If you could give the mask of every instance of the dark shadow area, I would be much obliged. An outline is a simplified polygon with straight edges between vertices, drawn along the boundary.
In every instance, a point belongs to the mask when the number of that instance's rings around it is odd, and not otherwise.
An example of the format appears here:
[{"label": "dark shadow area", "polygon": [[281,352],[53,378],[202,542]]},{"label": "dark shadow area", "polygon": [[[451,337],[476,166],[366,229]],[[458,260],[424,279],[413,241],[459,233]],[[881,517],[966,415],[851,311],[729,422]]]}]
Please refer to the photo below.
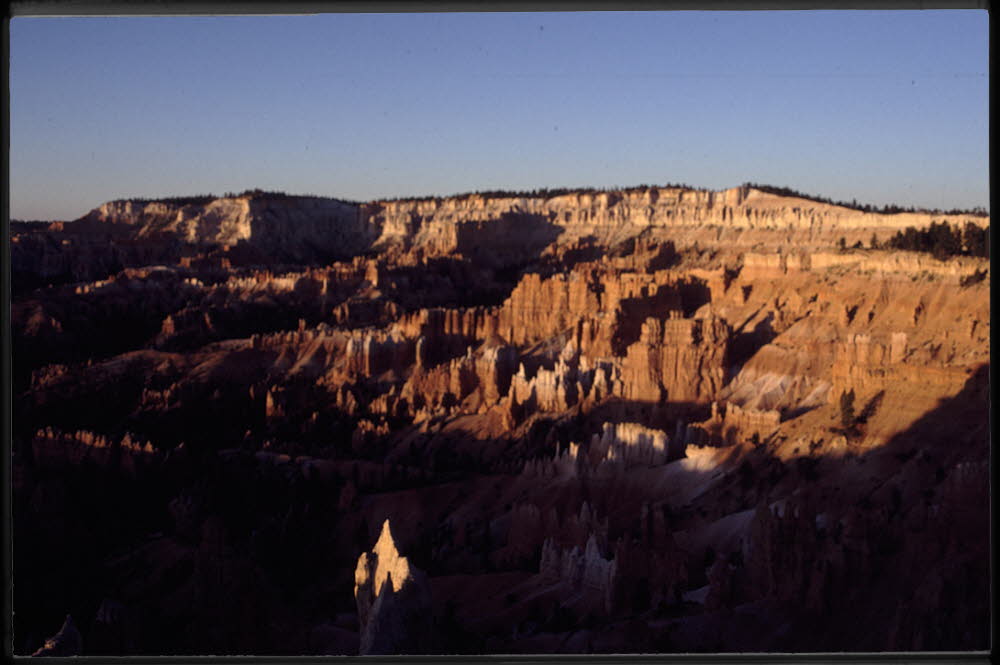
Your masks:
[{"label": "dark shadow area", "polygon": [[[706,505],[726,506],[723,511],[746,509],[734,500],[741,495],[762,506],[788,496],[782,518],[758,511],[751,529],[751,557],[726,573],[731,595],[720,611],[731,615],[763,599],[775,604],[771,620],[790,621],[787,630],[759,642],[738,643],[739,649],[799,652],[832,651],[959,651],[988,649],[990,627],[989,581],[989,365],[982,365],[970,375],[963,389],[879,447],[864,452],[803,457],[782,464],[760,447],[745,458],[737,473],[700,499]],[[877,395],[863,410],[877,409]]]},{"label": "dark shadow area", "polygon": [[480,222],[461,222],[456,227],[456,251],[477,264],[498,268],[525,264],[537,260],[543,251],[564,232],[563,228],[551,222],[546,216],[534,214],[507,212],[498,218]]},{"label": "dark shadow area", "polygon": [[742,329],[735,333],[730,343],[729,352],[730,362],[741,367],[763,347],[777,337],[777,333],[772,326],[774,314],[769,312],[766,317],[757,323],[752,330]]},{"label": "dark shadow area", "polygon": [[[185,274],[169,271],[151,272],[148,277],[138,278],[119,273],[114,282],[85,294],[76,293],[71,286],[49,288],[35,298],[15,301],[12,307],[13,381],[15,394],[27,389],[31,371],[52,363],[70,363],[88,360],[95,361],[141,347],[159,331],[163,318],[190,300],[192,294],[181,287]],[[143,298],[135,298],[136,286],[141,286]]]},{"label": "dark shadow area", "polygon": [[377,238],[362,217],[359,206],[327,199],[322,200],[327,207],[320,213],[303,214],[304,209],[283,212],[279,201],[275,206],[266,197],[251,202],[249,239],[244,242],[250,250],[258,252],[270,262],[282,262],[300,264],[325,264],[339,260],[347,260],[370,249]]},{"label": "dark shadow area", "polygon": [[558,260],[554,258],[545,257],[545,261],[540,262],[537,271],[545,277],[560,271],[572,271],[577,264],[596,261],[600,260],[606,254],[607,249],[599,243],[597,237],[592,234],[579,239],[570,247],[561,252]]},{"label": "dark shadow area", "polygon": [[636,422],[655,429],[660,429],[673,439],[677,421],[682,420],[686,423],[698,422],[707,419],[710,415],[711,408],[709,403],[670,401],[660,403],[612,398],[603,402],[587,414],[586,418],[592,427],[599,427],[608,422],[613,423]]},{"label": "dark shadow area", "polygon": [[697,310],[711,301],[711,292],[707,283],[703,280],[689,277],[679,282],[678,287],[681,299],[681,307],[685,318],[689,318],[693,316]]},{"label": "dark shadow area", "polygon": [[11,277],[12,297],[16,300],[25,296],[35,289],[47,286],[98,280],[115,274],[126,268],[153,265],[173,265],[178,263],[184,254],[184,246],[175,238],[153,239],[133,237],[134,229],[126,225],[98,224],[87,222],[70,222],[50,225],[44,232],[12,233],[11,244]]},{"label": "dark shadow area", "polygon": [[[462,432],[428,433],[400,445],[403,455],[390,464],[346,458],[322,473],[308,473],[293,459],[311,448],[274,447],[287,461],[258,459],[252,450],[177,454],[133,476],[101,466],[51,467],[24,456],[15,460],[15,592],[15,650],[31,652],[72,612],[88,644],[101,645],[96,617],[104,598],[114,599],[141,619],[135,646],[143,653],[256,653],[303,652],[306,639],[291,626],[327,619],[351,626],[354,565],[360,553],[371,549],[384,511],[394,506],[414,521],[401,541],[402,552],[436,579],[465,573],[470,583],[502,574],[534,575],[540,562],[530,556],[503,560],[493,556],[510,535],[503,523],[514,509],[505,490],[520,482],[531,500],[553,506],[563,523],[586,501],[599,512],[650,501],[618,480],[519,480],[519,469],[492,471]],[[633,593],[615,613],[586,615],[552,598],[535,608],[536,626],[524,620],[523,589],[508,592],[496,611],[507,611],[526,637],[543,629],[562,635],[634,622],[628,642],[615,641],[614,650],[740,651],[957,650],[985,648],[989,629],[987,489],[989,366],[971,374],[965,388],[878,449],[858,455],[815,457],[781,463],[760,447],[744,456],[740,467],[726,470],[692,506],[657,507],[671,529],[691,528],[779,499],[787,499],[786,518],[757,516],[750,527],[751,553],[688,551],[682,557],[688,572],[684,591],[707,585],[714,591],[710,607]],[[677,414],[707,418],[706,405],[614,401],[583,415],[578,411],[537,419],[523,440],[482,443],[501,450],[499,463],[546,457],[613,422],[639,422],[672,433]],[[434,608],[440,627],[435,646],[440,652],[486,648],[485,635],[469,627],[476,598]],[[652,552],[652,523],[625,519],[616,512],[607,537]],[[636,553],[629,584],[651,586],[659,568]],[[878,476],[863,493],[849,490],[851,474]],[[308,403],[308,395],[295,393],[288,403]],[[470,519],[456,520],[462,508],[473,511]],[[648,621],[669,626],[650,631]]]},{"label": "dark shadow area", "polygon": [[[237,241],[231,246],[214,243],[184,242],[176,231],[157,231],[168,220],[145,214],[133,223],[102,222],[90,214],[74,221],[37,225],[20,224],[12,228],[11,256],[12,290],[15,298],[47,285],[94,281],[117,273],[124,269],[155,265],[177,265],[184,261],[190,266],[204,269],[240,267],[274,267],[290,264],[300,267],[326,265],[337,260],[348,260],[370,249],[375,239],[362,222],[356,205],[336,201],[328,215],[309,216],[290,222],[277,216],[266,207],[270,204],[260,199],[274,194],[278,201],[292,197],[263,192],[250,203],[262,209],[251,219],[250,238]],[[168,201],[176,205],[203,205],[208,202],[203,196]],[[212,219],[207,215],[202,224],[210,224]]]},{"label": "dark shadow area", "polygon": [[407,311],[416,309],[441,307],[462,308],[500,305],[508,297],[520,278],[525,262],[494,268],[481,265],[466,257],[448,257],[428,258],[420,266],[403,266],[389,269],[385,278],[380,280],[379,290]]},{"label": "dark shadow area", "polygon": [[642,327],[647,318],[665,319],[670,312],[683,310],[685,287],[670,284],[659,286],[654,293],[645,297],[621,299],[616,321],[615,334],[612,339],[613,352],[618,356],[626,355],[628,346],[639,340]]}]

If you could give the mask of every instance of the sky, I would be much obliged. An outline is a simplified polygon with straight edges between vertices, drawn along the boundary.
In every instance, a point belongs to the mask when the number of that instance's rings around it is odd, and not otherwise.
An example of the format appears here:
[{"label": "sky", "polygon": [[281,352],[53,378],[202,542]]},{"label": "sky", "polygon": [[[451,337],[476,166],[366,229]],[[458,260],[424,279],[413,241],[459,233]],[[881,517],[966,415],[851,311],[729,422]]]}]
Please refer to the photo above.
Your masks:
[{"label": "sky", "polygon": [[74,219],[107,200],[264,189],[362,200],[483,190],[682,183],[718,191],[750,180],[840,200],[936,208],[988,207],[988,13],[980,10],[951,11],[597,12],[517,13],[339,14],[288,16],[13,18],[10,25],[10,188],[12,219]]}]

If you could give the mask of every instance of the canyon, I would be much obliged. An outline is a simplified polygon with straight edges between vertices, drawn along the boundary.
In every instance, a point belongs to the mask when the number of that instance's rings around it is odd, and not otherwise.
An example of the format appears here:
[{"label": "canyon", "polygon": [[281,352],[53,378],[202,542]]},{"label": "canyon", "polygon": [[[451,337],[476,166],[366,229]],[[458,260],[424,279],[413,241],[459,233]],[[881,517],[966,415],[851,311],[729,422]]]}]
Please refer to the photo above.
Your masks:
[{"label": "canyon", "polygon": [[46,655],[288,655],[964,651],[989,649],[990,260],[885,249],[895,232],[940,223],[989,229],[989,217],[971,213],[871,212],[746,186],[716,192],[669,186],[535,195],[498,193],[363,203],[257,192],[203,200],[111,201],[72,221],[11,226],[13,442],[14,653]]}]

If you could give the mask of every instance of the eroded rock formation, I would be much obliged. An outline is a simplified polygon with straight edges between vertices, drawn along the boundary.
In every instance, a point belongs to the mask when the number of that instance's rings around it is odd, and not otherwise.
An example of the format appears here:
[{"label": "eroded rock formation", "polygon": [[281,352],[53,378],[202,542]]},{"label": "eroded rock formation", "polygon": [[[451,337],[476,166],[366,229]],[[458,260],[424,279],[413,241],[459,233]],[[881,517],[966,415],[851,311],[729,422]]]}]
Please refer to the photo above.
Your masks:
[{"label": "eroded rock formation", "polygon": [[[17,229],[12,238],[13,299],[15,625],[21,654],[56,648],[83,654],[331,654],[721,651],[958,650],[986,648],[989,624],[987,514],[990,296],[989,260],[862,248],[903,228],[938,221],[989,226],[976,215],[875,214],[742,187],[716,193],[667,187],[547,196],[472,196],[438,200],[355,203],[254,193],[218,199],[107,203],[77,221]],[[54,617],[78,617],[54,647],[44,645]]]},{"label": "eroded rock formation", "polygon": [[62,627],[55,635],[45,640],[44,645],[34,652],[32,656],[62,657],[79,656],[82,652],[82,638],[71,616],[67,615]]},{"label": "eroded rock formation", "polygon": [[355,572],[355,595],[361,632],[360,655],[369,655],[425,652],[429,644],[429,629],[430,593],[425,574],[411,565],[406,557],[400,556],[392,537],[389,520],[385,520],[378,540],[371,552],[360,555]]}]

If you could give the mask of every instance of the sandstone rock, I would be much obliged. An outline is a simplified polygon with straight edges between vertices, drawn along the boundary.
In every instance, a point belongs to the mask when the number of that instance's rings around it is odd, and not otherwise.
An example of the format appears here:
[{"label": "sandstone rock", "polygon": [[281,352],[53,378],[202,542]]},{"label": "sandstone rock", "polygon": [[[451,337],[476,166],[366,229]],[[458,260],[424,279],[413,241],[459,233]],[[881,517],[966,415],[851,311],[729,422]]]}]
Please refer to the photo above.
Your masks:
[{"label": "sandstone rock", "polygon": [[[64,552],[83,569],[114,557],[112,576],[121,606],[162,619],[142,628],[146,644],[178,644],[212,652],[357,649],[365,653],[593,648],[598,651],[774,648],[983,647],[989,610],[981,592],[988,547],[982,522],[988,494],[988,371],[990,322],[988,261],[961,257],[945,262],[888,250],[831,251],[842,235],[849,244],[951,216],[872,214],[746,188],[713,193],[670,187],[532,197],[488,196],[351,205],[316,199],[249,196],[197,203],[116,203],[60,228],[17,232],[15,303],[15,517],[28,551]],[[24,569],[46,604],[98,606],[106,589],[83,583],[75,600],[59,596],[74,578],[40,562]],[[353,591],[359,612],[331,621],[314,600]],[[114,643],[120,606],[109,602],[92,630]],[[853,389],[857,431],[842,428],[838,397]],[[430,580],[402,557],[394,539],[406,525],[406,554],[427,564]],[[392,514],[372,552],[357,554],[384,516]],[[652,616],[668,616],[671,629],[648,631]],[[814,630],[780,632],[787,616]]]},{"label": "sandstone rock", "polygon": [[256,245],[279,258],[306,257],[310,246],[316,246],[329,253],[345,255],[356,254],[372,242],[379,231],[360,220],[357,207],[337,200],[314,197],[293,197],[281,200],[241,196],[185,205],[157,201],[142,203],[127,201],[113,201],[98,207],[81,219],[85,222],[135,227],[135,235],[140,238],[171,234],[185,242],[234,246],[242,241]]},{"label": "sandstone rock", "polygon": [[32,656],[66,657],[82,655],[83,645],[81,636],[71,616],[67,615],[63,625],[57,633],[45,641],[44,645],[34,652]]},{"label": "sandstone rock", "polygon": [[625,385],[624,396],[628,399],[657,403],[667,399],[676,402],[703,402],[711,400],[722,389],[726,376],[729,327],[724,320],[710,314],[702,319],[684,319],[675,314],[665,321],[646,319],[639,341],[629,347],[627,355],[622,364],[623,381]]},{"label": "sandstone rock", "polygon": [[662,431],[647,428],[637,423],[605,423],[601,435],[594,435],[591,444],[591,452],[599,458],[603,458],[601,463],[619,463],[625,469],[635,466],[655,466],[664,464],[668,461],[683,456],[683,444],[671,443],[670,438]]},{"label": "sandstone rock", "polygon": [[410,564],[406,557],[400,556],[393,540],[388,520],[385,520],[378,540],[371,552],[362,554],[358,561],[355,576],[355,593],[361,630],[360,655],[424,653],[429,647],[429,618],[430,597],[425,574]]}]

